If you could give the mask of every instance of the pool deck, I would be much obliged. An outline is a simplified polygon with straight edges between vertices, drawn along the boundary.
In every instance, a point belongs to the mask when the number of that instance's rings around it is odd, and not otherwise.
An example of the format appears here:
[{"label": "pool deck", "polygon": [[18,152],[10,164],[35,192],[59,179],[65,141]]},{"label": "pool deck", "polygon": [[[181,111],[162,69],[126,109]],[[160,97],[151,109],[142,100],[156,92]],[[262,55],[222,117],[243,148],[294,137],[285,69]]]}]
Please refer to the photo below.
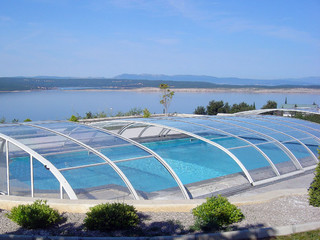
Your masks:
[{"label": "pool deck", "polygon": [[[305,195],[314,177],[314,173],[310,170],[309,172],[287,179],[265,185],[252,187],[234,194],[234,195],[228,197],[229,201],[234,204],[239,206],[242,205],[253,204],[267,202],[277,198],[293,195]],[[193,208],[203,203],[206,199],[178,200],[122,200],[118,199],[117,202],[124,202],[131,205],[134,205],[138,211],[147,212],[188,212]],[[88,211],[90,207],[100,203],[111,202],[115,201],[99,200],[89,200],[81,199],[77,200],[59,199],[48,199],[48,204],[55,208],[60,212],[65,212],[84,213]],[[0,196],[0,208],[3,209],[10,210],[11,208],[20,204],[32,203],[35,199],[28,197],[6,196]]]}]

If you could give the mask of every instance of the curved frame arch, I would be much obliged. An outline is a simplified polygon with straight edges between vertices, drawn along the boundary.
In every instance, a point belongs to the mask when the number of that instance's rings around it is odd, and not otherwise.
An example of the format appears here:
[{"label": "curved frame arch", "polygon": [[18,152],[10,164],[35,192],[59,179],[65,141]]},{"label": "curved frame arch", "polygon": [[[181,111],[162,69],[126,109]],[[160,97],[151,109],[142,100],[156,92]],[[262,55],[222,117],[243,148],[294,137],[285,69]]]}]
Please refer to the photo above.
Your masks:
[{"label": "curved frame arch", "polygon": [[91,147],[71,137],[64,134],[48,128],[36,125],[23,123],[25,124],[22,125],[32,126],[31,127],[42,129],[53,133],[64,137],[69,139],[79,145],[85,148],[101,158],[107,162],[114,170],[120,177],[126,185],[127,186],[129,190],[133,195],[136,200],[139,200],[139,197],[137,193],[133,187],[130,181],[129,181],[124,173],[107,157],[103,154]]},{"label": "curved frame arch", "polygon": [[[272,141],[278,144],[278,145],[286,154],[290,159],[295,166],[299,169],[303,169],[300,163],[291,151],[284,145],[281,142],[274,138],[262,133],[252,129],[245,127],[232,123],[227,122],[215,119],[215,121],[222,123],[223,123],[247,130],[247,131],[252,132]],[[209,118],[205,118],[208,119],[211,121],[213,121],[213,120]]]},{"label": "curved frame arch", "polygon": [[122,139],[129,142],[138,147],[146,151],[152,155],[155,158],[166,168],[169,173],[174,179],[179,187],[185,199],[190,199],[190,197],[187,192],[185,188],[180,179],[175,172],[166,161],[162,158],[156,153],[150,149],[137,142],[125,137],[114,133],[105,129],[90,125],[90,127],[94,128],[112,135]]},{"label": "curved frame arch", "polygon": [[[282,122],[287,122],[291,124],[301,126],[309,129],[315,131],[320,132],[320,129],[316,129],[306,125],[304,125],[300,123],[293,121],[289,121],[285,120],[285,117],[279,117],[279,118],[278,120]],[[305,121],[307,120],[300,119],[298,120]],[[267,116],[266,118],[268,118]]]},{"label": "curved frame arch", "polygon": [[[276,122],[267,120],[263,118],[259,118],[259,120],[264,121],[270,123],[274,123],[278,125],[287,127],[292,129],[296,131],[304,133],[308,135],[312,138],[316,139],[316,140],[320,145],[320,139],[314,135],[308,132],[298,129],[294,127],[283,124]],[[307,149],[314,157],[313,157],[316,162],[320,162],[319,161],[316,155],[300,140],[290,135],[290,136],[304,145]],[[250,118],[250,116],[246,116],[246,118]]]},{"label": "curved frame arch", "polygon": [[[311,155],[312,157],[315,161],[316,162],[318,162],[315,155],[314,154],[307,146],[298,139],[288,134],[275,129],[273,129],[269,127],[255,123],[247,123],[255,126],[258,126],[281,134],[287,136],[301,144],[301,146],[305,148]],[[235,121],[241,122],[245,122],[238,119]],[[291,153],[294,157],[294,154],[288,149]],[[299,163],[301,167],[302,169],[302,167],[299,161],[297,160]],[[297,159],[296,156],[295,159]]]},{"label": "curved frame arch", "polygon": [[33,150],[27,146],[14,139],[10,137],[0,133],[0,138],[2,138],[18,147],[29,154],[31,156],[37,160],[45,166],[48,166],[48,170],[52,173],[66,192],[69,198],[73,200],[78,199],[75,193],[69,183],[56,167],[49,161],[41,155]]},{"label": "curved frame arch", "polygon": [[183,122],[196,125],[207,128],[217,131],[218,131],[227,135],[230,136],[234,137],[249,144],[251,146],[255,148],[269,163],[274,172],[278,177],[280,174],[278,170],[274,164],[271,160],[262,150],[252,143],[247,140],[240,137],[236,135],[229,133],[225,131],[201,124],[190,122],[180,120],[176,120],[176,119],[172,121],[176,121]]},{"label": "curved frame arch", "polygon": [[[291,123],[293,124],[289,126],[290,125],[281,124],[283,123],[276,122],[276,124],[288,127],[294,129],[294,130],[302,132],[311,136],[311,137],[316,139],[319,143],[320,145],[320,138],[311,133],[295,127],[293,126],[292,125],[297,125],[297,123],[293,122],[286,121],[280,120],[282,122],[286,122]],[[267,122],[273,123],[275,122],[274,119],[267,117],[262,117],[261,115],[257,115],[259,120],[261,120]],[[246,116],[246,117],[251,118],[250,116]],[[318,130],[316,131],[320,131],[320,130]],[[306,125],[305,127],[307,127]]]},{"label": "curved frame arch", "polygon": [[232,153],[228,150],[222,146],[216,143],[197,135],[183,130],[172,127],[151,122],[136,121],[116,120],[118,122],[123,121],[121,122],[126,122],[131,123],[130,125],[136,124],[137,123],[141,124],[145,124],[157,126],[163,128],[170,129],[174,131],[182,133],[188,135],[205,142],[223,151],[233,159],[241,169],[251,184],[254,182],[251,176],[248,171],[238,158]]}]

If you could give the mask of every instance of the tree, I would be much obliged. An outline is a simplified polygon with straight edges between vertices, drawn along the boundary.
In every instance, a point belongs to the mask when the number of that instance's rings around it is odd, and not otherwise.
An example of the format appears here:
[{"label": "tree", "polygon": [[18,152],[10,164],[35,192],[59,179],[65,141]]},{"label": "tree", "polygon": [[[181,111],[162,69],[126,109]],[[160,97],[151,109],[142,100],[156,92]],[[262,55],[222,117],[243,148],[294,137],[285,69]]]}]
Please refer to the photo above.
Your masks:
[{"label": "tree", "polygon": [[276,109],[277,107],[277,103],[275,101],[269,100],[266,102],[268,103],[263,106],[262,105],[262,109]]},{"label": "tree", "polygon": [[207,115],[206,110],[204,106],[199,106],[194,110],[194,114],[202,115],[206,115],[206,113]]},{"label": "tree", "polygon": [[150,111],[146,108],[143,110],[143,118],[149,118],[151,115]]},{"label": "tree", "polygon": [[171,91],[168,84],[160,84],[159,87],[161,91],[162,94],[160,102],[164,107],[166,117],[168,114],[168,108],[171,102],[174,95],[174,91]]},{"label": "tree", "polygon": [[243,102],[239,103],[241,104],[233,104],[230,112],[233,113],[240,112],[244,111],[255,110],[255,106],[253,105],[248,105],[247,103]]},{"label": "tree", "polygon": [[207,107],[207,114],[210,115],[217,115],[217,114],[219,111],[219,109],[223,108],[224,104],[223,101],[217,101],[211,100],[213,101],[210,101]]}]

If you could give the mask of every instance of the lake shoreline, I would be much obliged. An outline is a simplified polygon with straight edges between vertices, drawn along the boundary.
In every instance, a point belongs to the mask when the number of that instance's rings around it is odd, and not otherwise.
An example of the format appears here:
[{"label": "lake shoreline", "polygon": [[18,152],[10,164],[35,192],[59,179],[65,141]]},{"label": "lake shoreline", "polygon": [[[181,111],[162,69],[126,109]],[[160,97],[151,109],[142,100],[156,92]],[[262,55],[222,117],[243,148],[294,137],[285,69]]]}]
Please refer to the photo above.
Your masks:
[{"label": "lake shoreline", "polygon": [[[270,89],[266,88],[256,88],[251,88],[171,88],[174,92],[195,93],[211,93],[209,92],[216,93],[230,92],[239,93],[280,93],[293,94],[297,93],[304,94],[320,94],[320,89],[302,88],[274,88]],[[123,88],[105,89],[101,89],[97,88],[93,89],[65,89],[57,88],[42,90],[44,89],[36,90],[22,90],[4,91],[0,91],[0,93],[6,93],[27,92],[31,92],[48,91],[52,90],[69,91],[76,91],[99,92],[115,91],[124,92],[160,92],[160,88],[146,87],[145,88],[141,88],[127,89]]]}]

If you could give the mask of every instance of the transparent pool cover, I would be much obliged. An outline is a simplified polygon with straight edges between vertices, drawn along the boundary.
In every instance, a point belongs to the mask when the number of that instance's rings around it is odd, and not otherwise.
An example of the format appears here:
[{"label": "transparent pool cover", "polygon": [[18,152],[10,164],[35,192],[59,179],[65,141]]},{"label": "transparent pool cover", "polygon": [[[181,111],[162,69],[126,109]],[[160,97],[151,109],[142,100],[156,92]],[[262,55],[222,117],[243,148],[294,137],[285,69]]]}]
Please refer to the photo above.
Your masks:
[{"label": "transparent pool cover", "polygon": [[318,124],[295,119],[271,116],[252,116],[246,117],[224,116],[194,116],[190,117],[136,118],[97,122],[89,125],[70,122],[36,122],[16,124],[0,124],[0,193],[10,195],[40,197],[102,199],[184,199],[195,198],[218,193],[248,185],[254,185],[269,182],[314,168],[319,160],[317,150],[320,143],[320,128]]}]

